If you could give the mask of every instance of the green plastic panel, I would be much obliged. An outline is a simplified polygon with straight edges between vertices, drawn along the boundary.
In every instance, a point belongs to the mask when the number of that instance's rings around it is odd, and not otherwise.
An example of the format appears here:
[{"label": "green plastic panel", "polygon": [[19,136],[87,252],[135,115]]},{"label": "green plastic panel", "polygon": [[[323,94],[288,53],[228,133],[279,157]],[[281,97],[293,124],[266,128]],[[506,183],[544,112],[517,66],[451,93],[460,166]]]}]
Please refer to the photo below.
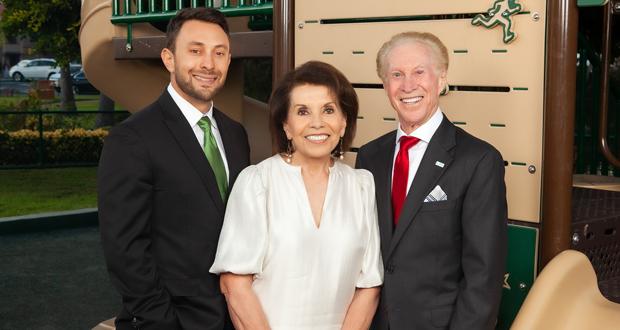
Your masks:
[{"label": "green plastic panel", "polygon": [[508,244],[507,273],[505,274],[504,285],[500,307],[497,329],[505,330],[509,329],[532,285],[535,278],[537,261],[538,229],[536,228],[514,225],[509,225],[508,230]]},{"label": "green plastic panel", "polygon": [[578,0],[577,3],[579,7],[586,7],[601,6],[605,5],[608,1],[609,0]]}]

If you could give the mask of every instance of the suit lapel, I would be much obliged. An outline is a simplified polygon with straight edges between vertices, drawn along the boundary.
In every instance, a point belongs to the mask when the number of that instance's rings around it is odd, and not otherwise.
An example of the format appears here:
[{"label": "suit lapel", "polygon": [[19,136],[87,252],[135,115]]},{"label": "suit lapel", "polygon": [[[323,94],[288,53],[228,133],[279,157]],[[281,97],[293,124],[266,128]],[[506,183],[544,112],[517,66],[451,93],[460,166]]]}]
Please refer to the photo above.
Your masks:
[{"label": "suit lapel", "polygon": [[218,210],[223,214],[224,212],[224,204],[217,187],[217,182],[213,171],[190,126],[180,110],[167,91],[159,98],[158,102],[164,114],[164,121],[170,132],[194,168],[215,204]]},{"label": "suit lapel", "polygon": [[[449,167],[453,159],[453,153],[452,149],[455,144],[455,132],[453,124],[444,116],[443,120],[432,138],[422,159],[404,203],[402,211],[388,250],[387,257],[389,257],[410,225],[423,204],[425,198],[433,189],[442,175]],[[444,163],[443,167],[436,165],[438,162]]]},{"label": "suit lapel", "polygon": [[375,170],[372,172],[375,176],[378,215],[380,231],[382,251],[387,252],[389,247],[389,242],[391,241],[393,233],[393,227],[391,197],[391,182],[395,141],[395,131],[385,137],[378,145],[376,151],[371,155],[370,160],[374,162],[373,166]]},{"label": "suit lapel", "polygon": [[228,192],[229,194],[236,178],[242,169],[243,165],[242,162],[243,156],[239,153],[242,149],[239,146],[239,137],[235,136],[236,130],[231,127],[230,120],[223,115],[220,111],[214,108],[213,116],[217,124],[222,141],[229,171],[229,177]]}]

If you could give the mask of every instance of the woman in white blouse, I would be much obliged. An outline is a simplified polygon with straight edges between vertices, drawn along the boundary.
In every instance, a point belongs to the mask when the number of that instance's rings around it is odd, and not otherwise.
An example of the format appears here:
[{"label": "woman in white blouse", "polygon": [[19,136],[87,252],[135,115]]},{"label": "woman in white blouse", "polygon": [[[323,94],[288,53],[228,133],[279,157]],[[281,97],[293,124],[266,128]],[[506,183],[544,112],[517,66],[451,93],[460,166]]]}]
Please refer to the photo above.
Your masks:
[{"label": "woman in white blouse", "polygon": [[308,62],[285,76],[274,91],[270,100],[272,133],[280,153],[244,170],[239,176],[230,195],[212,273],[221,274],[220,284],[227,301],[232,321],[237,329],[368,329],[375,312],[383,277],[373,178],[369,172],[352,168],[338,160],[353,141],[358,110],[358,101],[354,90],[343,74],[329,64],[318,62]]}]

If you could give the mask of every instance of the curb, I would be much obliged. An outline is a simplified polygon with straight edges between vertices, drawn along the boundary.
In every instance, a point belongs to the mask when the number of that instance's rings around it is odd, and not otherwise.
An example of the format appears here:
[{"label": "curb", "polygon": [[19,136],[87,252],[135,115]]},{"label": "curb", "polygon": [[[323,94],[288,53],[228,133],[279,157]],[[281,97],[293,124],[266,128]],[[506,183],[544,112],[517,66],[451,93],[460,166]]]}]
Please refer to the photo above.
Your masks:
[{"label": "curb", "polygon": [[0,235],[36,232],[72,228],[94,226],[98,225],[98,208],[87,208],[69,211],[53,212],[11,217],[0,218]]}]

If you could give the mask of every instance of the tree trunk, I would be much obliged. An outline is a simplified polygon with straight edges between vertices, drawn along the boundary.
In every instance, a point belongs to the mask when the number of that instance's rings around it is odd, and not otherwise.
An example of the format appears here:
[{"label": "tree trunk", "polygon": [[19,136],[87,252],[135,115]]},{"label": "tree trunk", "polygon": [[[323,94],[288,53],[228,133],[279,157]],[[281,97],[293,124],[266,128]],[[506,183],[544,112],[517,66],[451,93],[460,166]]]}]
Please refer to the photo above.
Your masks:
[{"label": "tree trunk", "polygon": [[70,73],[69,65],[61,67],[60,73],[61,71],[60,83],[61,93],[61,102],[60,106],[62,111],[76,111],[76,106],[75,99],[73,91],[73,86],[72,77]]},{"label": "tree trunk", "polygon": [[102,93],[101,92],[99,100],[99,109],[100,113],[97,116],[95,124],[96,128],[108,126],[114,126],[114,112],[113,114],[115,104],[114,101]]}]

